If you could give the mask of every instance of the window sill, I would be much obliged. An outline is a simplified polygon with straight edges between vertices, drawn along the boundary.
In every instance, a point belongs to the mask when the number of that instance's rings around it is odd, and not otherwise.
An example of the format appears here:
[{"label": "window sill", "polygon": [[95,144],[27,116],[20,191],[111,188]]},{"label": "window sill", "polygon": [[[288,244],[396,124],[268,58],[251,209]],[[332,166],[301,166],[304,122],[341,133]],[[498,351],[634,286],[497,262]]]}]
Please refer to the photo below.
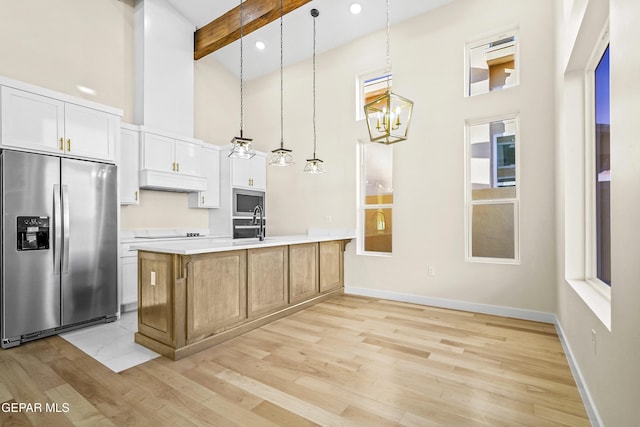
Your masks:
[{"label": "window sill", "polygon": [[390,258],[392,257],[392,253],[380,252],[373,252],[361,251],[356,254],[356,255],[361,256],[382,257],[380,258]]},{"label": "window sill", "polygon": [[583,280],[567,279],[566,281],[591,310],[595,315],[608,330],[611,331],[611,304],[610,289],[604,289],[602,284],[592,282]]}]

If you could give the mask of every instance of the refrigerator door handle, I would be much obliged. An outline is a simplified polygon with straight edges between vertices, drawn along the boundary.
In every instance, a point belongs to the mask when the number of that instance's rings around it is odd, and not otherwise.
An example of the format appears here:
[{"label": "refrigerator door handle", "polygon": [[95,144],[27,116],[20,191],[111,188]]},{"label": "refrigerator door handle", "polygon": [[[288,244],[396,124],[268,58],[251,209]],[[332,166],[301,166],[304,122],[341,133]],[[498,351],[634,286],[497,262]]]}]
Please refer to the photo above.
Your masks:
[{"label": "refrigerator door handle", "polygon": [[57,277],[60,273],[61,255],[62,221],[60,185],[56,184],[53,187],[53,212],[54,232],[53,236],[54,240],[53,245],[53,253],[54,273]]},{"label": "refrigerator door handle", "polygon": [[62,266],[62,274],[68,274],[69,268],[69,224],[69,206],[68,185],[62,185],[62,200],[63,222],[63,243]]}]

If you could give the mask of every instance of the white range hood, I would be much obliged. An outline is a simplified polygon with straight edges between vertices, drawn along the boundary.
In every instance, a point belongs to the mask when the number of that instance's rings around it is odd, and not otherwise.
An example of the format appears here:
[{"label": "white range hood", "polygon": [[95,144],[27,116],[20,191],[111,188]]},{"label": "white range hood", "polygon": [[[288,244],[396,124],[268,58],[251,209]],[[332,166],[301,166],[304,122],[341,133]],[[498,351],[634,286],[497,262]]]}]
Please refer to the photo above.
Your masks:
[{"label": "white range hood", "polygon": [[141,153],[140,188],[181,192],[194,192],[206,190],[206,180],[202,178],[181,176],[177,174],[154,170],[145,166],[145,152],[157,150],[159,154],[166,148],[161,144],[153,144],[161,139],[149,139],[145,142],[146,129],[153,129],[156,135],[160,133],[174,140],[193,141],[194,117],[194,69],[193,48],[195,27],[165,0],[135,0],[134,25],[134,64],[135,88],[134,121],[140,128],[142,148]]}]

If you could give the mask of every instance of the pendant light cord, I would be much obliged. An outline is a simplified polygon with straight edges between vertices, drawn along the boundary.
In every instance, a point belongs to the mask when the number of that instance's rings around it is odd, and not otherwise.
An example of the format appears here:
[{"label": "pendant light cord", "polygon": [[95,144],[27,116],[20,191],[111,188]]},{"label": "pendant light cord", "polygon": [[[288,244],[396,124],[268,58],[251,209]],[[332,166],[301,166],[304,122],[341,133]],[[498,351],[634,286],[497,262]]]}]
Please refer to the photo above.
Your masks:
[{"label": "pendant light cord", "polygon": [[239,15],[240,23],[240,137],[243,138],[243,113],[244,109],[243,96],[243,0],[240,0],[240,11]]},{"label": "pendant light cord", "polygon": [[390,7],[390,0],[386,0],[386,45],[387,79],[387,91],[391,90],[390,89],[391,62],[390,53],[390,15],[389,11]]},{"label": "pendant light cord", "polygon": [[283,0],[280,0],[280,92],[281,116],[280,120],[281,134],[281,149],[285,148],[284,147],[284,133],[283,129],[284,119],[284,113],[283,98],[284,100],[283,91]]},{"label": "pendant light cord", "polygon": [[313,142],[313,158],[316,159],[316,140],[317,142],[316,133],[316,21],[317,13],[313,18],[313,54],[312,58],[313,78],[312,82],[313,92]]}]

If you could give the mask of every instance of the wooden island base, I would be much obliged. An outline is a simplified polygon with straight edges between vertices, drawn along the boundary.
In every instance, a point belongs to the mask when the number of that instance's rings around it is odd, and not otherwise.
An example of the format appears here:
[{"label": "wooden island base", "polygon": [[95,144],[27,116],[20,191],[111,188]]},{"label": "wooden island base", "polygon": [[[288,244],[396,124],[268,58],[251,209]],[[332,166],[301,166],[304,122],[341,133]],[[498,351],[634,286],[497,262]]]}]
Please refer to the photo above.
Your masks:
[{"label": "wooden island base", "polygon": [[344,287],[344,248],[350,240],[346,239],[203,253],[187,255],[139,250],[138,291],[138,330],[134,341],[172,360],[179,360],[268,323],[343,293]]}]

